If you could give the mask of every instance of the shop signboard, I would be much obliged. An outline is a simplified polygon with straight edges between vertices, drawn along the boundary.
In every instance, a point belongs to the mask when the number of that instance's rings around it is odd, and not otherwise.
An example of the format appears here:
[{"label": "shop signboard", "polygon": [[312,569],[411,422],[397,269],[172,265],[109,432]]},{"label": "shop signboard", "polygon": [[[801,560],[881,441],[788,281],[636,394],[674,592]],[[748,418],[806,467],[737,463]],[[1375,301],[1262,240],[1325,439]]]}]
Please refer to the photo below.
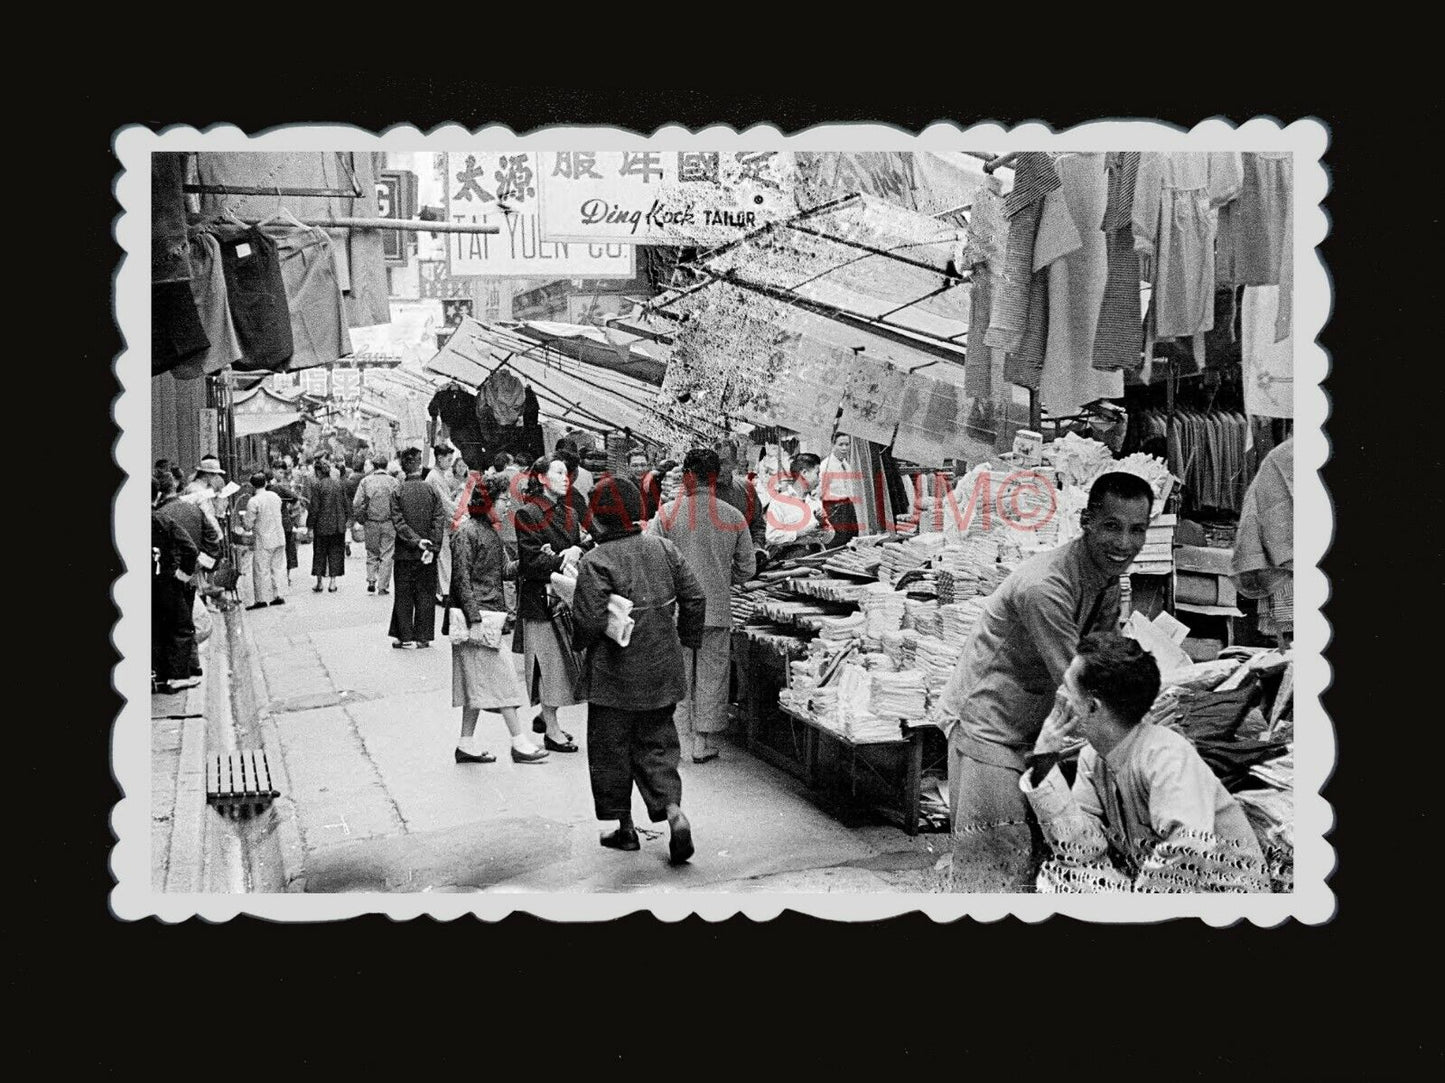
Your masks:
[{"label": "shop signboard", "polygon": [[636,272],[633,246],[605,238],[583,238],[578,244],[543,238],[539,205],[540,182],[535,151],[509,152],[480,151],[448,154],[446,169],[447,219],[452,222],[486,224],[498,227],[498,234],[455,233],[446,235],[450,274],[540,279],[573,278],[632,278]]},{"label": "shop signboard", "polygon": [[[399,170],[382,170],[375,182],[379,217],[397,220],[413,220],[417,214],[417,178],[413,172]],[[389,265],[404,265],[415,242],[415,233],[397,230],[382,230],[384,260]]]},{"label": "shop signboard", "polygon": [[218,410],[212,408],[200,408],[198,422],[199,428],[198,459],[208,456],[219,456]]},{"label": "shop signboard", "polygon": [[788,151],[580,151],[538,152],[542,236],[551,241],[695,246],[727,243],[768,223],[796,214],[794,156]]}]

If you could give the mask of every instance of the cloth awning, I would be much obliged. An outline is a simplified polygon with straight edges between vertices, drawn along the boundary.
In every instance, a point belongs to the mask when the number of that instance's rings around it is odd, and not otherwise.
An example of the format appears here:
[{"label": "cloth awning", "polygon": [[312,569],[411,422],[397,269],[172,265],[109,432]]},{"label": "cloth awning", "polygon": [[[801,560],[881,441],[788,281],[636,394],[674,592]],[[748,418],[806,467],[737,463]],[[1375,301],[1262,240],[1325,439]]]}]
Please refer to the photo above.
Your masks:
[{"label": "cloth awning", "polygon": [[655,386],[661,386],[671,354],[669,347],[617,328],[544,321],[522,321],[514,326],[518,334],[538,342],[550,343],[562,353],[596,366],[619,372]]},{"label": "cloth awning", "polygon": [[298,410],[289,412],[236,414],[235,419],[235,435],[239,437],[269,432],[300,421],[303,416]]},{"label": "cloth awning", "polygon": [[[476,388],[503,365],[531,386],[538,398],[541,416],[600,433],[625,428],[639,433],[658,410],[659,387],[619,372],[607,371],[568,356],[547,343],[540,343],[521,335],[509,324],[489,324],[467,317],[434,358],[426,363],[424,370]],[[721,426],[692,421],[687,424],[701,438],[714,438],[724,432]]]}]

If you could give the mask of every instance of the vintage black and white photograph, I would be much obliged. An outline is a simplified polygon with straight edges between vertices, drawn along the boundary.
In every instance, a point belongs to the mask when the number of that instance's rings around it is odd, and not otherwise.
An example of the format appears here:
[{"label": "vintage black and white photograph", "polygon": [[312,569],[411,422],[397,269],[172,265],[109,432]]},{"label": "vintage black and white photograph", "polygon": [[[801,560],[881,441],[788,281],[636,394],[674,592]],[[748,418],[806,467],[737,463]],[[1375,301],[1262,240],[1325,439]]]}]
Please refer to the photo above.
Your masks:
[{"label": "vintage black and white photograph", "polygon": [[[406,131],[127,129],[119,138],[121,380],[120,623],[122,714],[116,728],[118,912],[288,917],[529,912],[550,917],[806,912],[841,919],[906,913],[1280,921],[1328,916],[1330,723],[1320,708],[1328,503],[1315,471],[1325,457],[1319,330],[1326,318],[1321,126],[1260,120],[1175,129],[1141,119],[1069,129],[826,127],[788,138],[774,132]],[[138,537],[149,502],[150,560]]]}]

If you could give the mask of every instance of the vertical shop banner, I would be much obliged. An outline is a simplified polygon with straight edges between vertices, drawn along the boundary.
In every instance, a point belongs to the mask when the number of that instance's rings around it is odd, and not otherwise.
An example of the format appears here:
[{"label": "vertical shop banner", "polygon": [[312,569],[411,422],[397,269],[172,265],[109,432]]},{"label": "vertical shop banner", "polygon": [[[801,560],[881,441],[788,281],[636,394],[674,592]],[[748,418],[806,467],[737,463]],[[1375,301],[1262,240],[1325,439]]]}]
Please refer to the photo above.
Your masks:
[{"label": "vertical shop banner", "polygon": [[199,412],[198,425],[198,458],[203,458],[207,456],[219,456],[219,426],[218,411],[213,408],[201,408]]},{"label": "vertical shop banner", "polygon": [[447,251],[451,274],[539,279],[576,278],[632,278],[635,272],[634,249],[629,245],[601,238],[566,244],[542,236],[539,207],[540,179],[537,172],[537,152],[503,153],[498,152],[448,153],[446,168],[447,217],[450,222],[496,225],[499,234],[448,233]]},{"label": "vertical shop banner", "polygon": [[860,359],[853,364],[842,400],[842,413],[838,427],[841,432],[886,446],[892,443],[899,420],[909,374],[890,366]]},{"label": "vertical shop banner", "polygon": [[712,245],[730,242],[771,222],[797,214],[795,160],[790,152],[645,151],[570,151],[538,153],[543,238],[558,242],[609,242],[630,245]]}]

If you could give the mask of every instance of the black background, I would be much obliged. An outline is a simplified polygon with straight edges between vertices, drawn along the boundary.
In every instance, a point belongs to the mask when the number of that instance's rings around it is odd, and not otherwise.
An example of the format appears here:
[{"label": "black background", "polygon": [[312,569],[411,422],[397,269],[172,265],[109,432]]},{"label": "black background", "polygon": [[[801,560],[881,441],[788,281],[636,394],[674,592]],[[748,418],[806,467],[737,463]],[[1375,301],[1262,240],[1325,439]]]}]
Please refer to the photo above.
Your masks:
[{"label": "black background", "polygon": [[1405,700],[1434,677],[1390,631],[1392,622],[1431,617],[1439,583],[1439,450],[1415,441],[1432,427],[1440,364],[1405,313],[1403,291],[1438,261],[1425,242],[1439,224],[1424,162],[1406,165],[1398,117],[1300,90],[1231,98],[1205,94],[1171,109],[1136,91],[1090,102],[1080,88],[1018,96],[1026,80],[1001,73],[986,93],[866,78],[724,96],[670,85],[664,70],[626,86],[588,89],[309,75],[237,79],[240,50],[207,58],[206,73],[106,80],[54,121],[68,126],[63,205],[76,210],[61,265],[88,279],[86,292],[57,288],[66,368],[65,408],[75,420],[56,480],[82,461],[84,486],[99,497],[119,489],[109,414],[119,336],[111,316],[113,134],[122,124],[233,123],[253,134],[286,121],[346,122],[369,128],[458,120],[471,129],[499,118],[519,133],[558,122],[631,126],[773,123],[785,132],[829,120],[884,120],[911,131],[937,119],[1048,120],[1056,130],[1098,116],[1152,116],[1188,127],[1209,116],[1318,117],[1330,127],[1331,231],[1322,248],[1337,300],[1321,340],[1332,356],[1329,484],[1338,526],[1330,555],[1333,686],[1326,695],[1342,762],[1324,792],[1337,811],[1336,917],[1321,927],[1212,929],[1194,921],[1138,927],[1093,926],[1071,921],[934,924],[920,915],[852,927],[787,916],[769,923],[661,924],[645,916],[586,926],[555,926],[521,916],[496,925],[373,918],[323,925],[121,922],[108,913],[109,810],[119,793],[108,764],[110,727],[120,703],[109,682],[116,554],[89,524],[83,546],[62,548],[60,600],[102,620],[68,634],[42,710],[19,718],[31,747],[11,774],[44,788],[12,813],[12,838],[23,843],[11,881],[28,915],[12,986],[59,1030],[26,1028],[10,1040],[48,1064],[225,1073],[337,1071],[351,1057],[372,1065],[396,1055],[415,1070],[439,1054],[478,1074],[552,1070],[567,1051],[633,1073],[690,1074],[737,1062],[765,1072],[788,1060],[813,1073],[879,1056],[889,1075],[930,1071],[965,1077],[1132,1074],[1284,1079],[1386,1074],[1439,1062],[1438,1033],[1423,1011],[1436,998],[1424,931],[1436,863],[1416,842],[1437,789],[1439,705],[1419,711]]}]

